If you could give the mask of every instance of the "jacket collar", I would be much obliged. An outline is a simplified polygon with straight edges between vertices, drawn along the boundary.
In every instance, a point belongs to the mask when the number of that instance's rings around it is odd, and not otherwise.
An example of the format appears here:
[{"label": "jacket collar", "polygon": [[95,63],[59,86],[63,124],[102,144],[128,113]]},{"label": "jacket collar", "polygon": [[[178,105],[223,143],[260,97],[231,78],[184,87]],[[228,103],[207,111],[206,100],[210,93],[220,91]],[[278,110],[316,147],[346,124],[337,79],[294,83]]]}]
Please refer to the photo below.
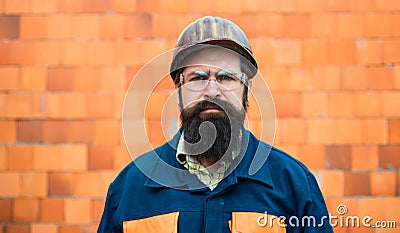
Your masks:
[{"label": "jacket collar", "polygon": [[[181,131],[177,131],[179,132],[169,141],[160,147],[150,152],[152,154],[151,158],[141,162],[139,164],[135,161],[138,166],[145,166],[148,168],[147,179],[145,183],[145,187],[159,188],[168,187],[186,190],[198,190],[209,189],[200,181],[199,181],[195,175],[189,173],[176,159],[176,149],[181,135]],[[272,148],[271,146],[258,140],[252,133],[245,129],[244,134],[244,145],[247,145],[245,154],[236,159],[241,159],[238,165],[233,167],[233,171],[225,178],[229,183],[233,184],[237,182],[237,179],[245,179],[256,180],[272,187],[273,187],[273,183],[267,161],[269,155]],[[145,161],[146,165],[143,164]]]}]

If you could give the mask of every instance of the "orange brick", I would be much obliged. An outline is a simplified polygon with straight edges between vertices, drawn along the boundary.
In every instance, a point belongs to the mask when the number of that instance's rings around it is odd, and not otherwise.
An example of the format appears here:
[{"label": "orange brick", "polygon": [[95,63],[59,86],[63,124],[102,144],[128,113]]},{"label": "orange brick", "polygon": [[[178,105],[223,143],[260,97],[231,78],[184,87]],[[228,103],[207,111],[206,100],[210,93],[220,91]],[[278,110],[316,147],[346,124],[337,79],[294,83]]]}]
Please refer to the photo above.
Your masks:
[{"label": "orange brick", "polygon": [[18,131],[17,138],[19,142],[41,142],[42,136],[42,122],[40,121],[19,121],[17,125],[17,129]]},{"label": "orange brick", "polygon": [[46,19],[44,16],[40,15],[22,15],[20,19],[20,37],[23,39],[41,39],[46,38],[46,32],[47,28],[46,27]]},{"label": "orange brick", "polygon": [[57,6],[58,4],[58,8],[57,8],[59,12],[82,12],[83,10],[83,2],[81,1],[77,1],[63,0],[59,0]]},{"label": "orange brick", "polygon": [[159,93],[153,92],[149,97],[147,101],[146,100],[145,114],[146,118],[159,119],[161,119],[161,116],[163,108],[167,99],[167,96],[163,93]]},{"label": "orange brick", "polygon": [[95,222],[99,222],[102,216],[102,215],[104,208],[104,204],[105,204],[103,200],[92,200],[92,221]]},{"label": "orange brick", "polygon": [[313,85],[315,89],[320,90],[341,90],[341,71],[338,67],[334,66],[322,66],[318,67],[314,67],[312,77],[313,81]]},{"label": "orange brick", "polygon": [[20,73],[18,67],[14,66],[4,66],[0,67],[0,91],[9,90],[17,90],[18,88],[18,80]]},{"label": "orange brick", "polygon": [[8,166],[9,170],[28,170],[32,169],[33,165],[33,147],[29,145],[19,145],[17,146],[13,146],[9,147],[8,155]]},{"label": "orange brick", "polygon": [[52,13],[56,12],[57,8],[57,0],[49,0],[51,1],[43,0],[32,0],[31,4],[31,8],[32,12],[37,13]]},{"label": "orange brick", "polygon": [[124,68],[120,67],[106,67],[101,69],[100,68],[98,77],[100,80],[100,89],[106,91],[125,91],[127,86],[124,74]]},{"label": "orange brick", "polygon": [[26,13],[30,12],[31,7],[30,5],[30,1],[20,0],[5,0],[3,1],[4,13],[12,14],[19,13]]},{"label": "orange brick", "polygon": [[69,142],[76,143],[88,143],[92,142],[93,138],[93,123],[90,121],[69,121],[68,124],[67,139]]},{"label": "orange brick", "polygon": [[45,15],[46,25],[46,37],[50,38],[51,39],[64,39],[71,38],[72,36],[72,16],[67,14],[50,14],[46,16]]},{"label": "orange brick", "polygon": [[30,230],[31,233],[41,233],[45,232],[50,233],[58,233],[58,226],[55,224],[47,224],[39,223],[35,223],[31,225]]},{"label": "orange brick", "polygon": [[60,106],[63,106],[59,109],[60,113],[60,117],[61,116],[65,118],[82,118],[87,117],[87,95],[86,95],[82,93],[73,93],[71,94],[61,94],[59,100]]},{"label": "orange brick", "polygon": [[345,0],[334,0],[330,1],[323,1],[324,5],[323,6],[323,10],[330,11],[348,11],[350,9],[349,2]]},{"label": "orange brick", "polygon": [[333,121],[326,119],[310,119],[308,122],[308,131],[307,142],[312,143],[320,144],[323,143],[331,143],[333,142],[334,134],[334,126]]},{"label": "orange brick", "polygon": [[[114,44],[115,49],[114,59],[115,64],[122,65],[122,64],[126,65],[139,64],[137,56],[140,56],[139,51],[139,46],[137,42],[131,41],[119,41]],[[133,73],[132,76],[133,78]]]},{"label": "orange brick", "polygon": [[61,170],[68,171],[78,171],[87,170],[88,166],[87,164],[88,158],[88,154],[87,149],[85,145],[81,144],[73,145],[75,144],[70,144],[68,145],[64,145],[59,149],[61,149],[60,153],[61,157]]},{"label": "orange brick", "polygon": [[99,31],[100,38],[111,39],[123,38],[124,34],[124,27],[126,19],[124,16],[120,15],[103,15],[105,16],[100,16]]},{"label": "orange brick", "polygon": [[302,46],[301,41],[297,40],[282,40],[278,41],[275,41],[274,45],[275,63],[279,65],[293,65],[300,64],[301,62],[301,50]]},{"label": "orange brick", "polygon": [[325,147],[322,145],[307,144],[303,145],[300,145],[299,149],[299,153],[297,157],[301,162],[302,162],[310,169],[316,170],[325,168]]},{"label": "orange brick", "polygon": [[359,92],[355,94],[355,115],[358,116],[381,116],[383,111],[383,97],[384,96],[379,93],[373,92]]},{"label": "orange brick", "polygon": [[357,50],[357,63],[361,64],[365,64],[380,63],[383,61],[383,43],[382,41],[370,40],[360,40],[356,42]]},{"label": "orange brick", "polygon": [[[139,54],[140,54],[138,59],[139,59],[140,64],[144,64],[149,62],[150,60],[163,53],[167,50],[166,45],[165,47],[165,42],[161,40],[139,40],[138,43]],[[153,67],[160,69],[159,71],[155,70],[157,74],[161,73],[165,76],[165,67],[163,66],[161,67]],[[163,57],[164,59],[167,57]]]},{"label": "orange brick", "polygon": [[395,89],[400,89],[400,66],[395,66],[394,69],[395,69],[394,74],[395,72],[394,76],[395,76],[394,80],[395,78],[394,83]]},{"label": "orange brick", "polygon": [[78,225],[61,225],[59,228],[59,233],[85,233],[86,231],[86,227],[85,227]]},{"label": "orange brick", "polygon": [[8,158],[7,151],[7,150],[5,146],[0,146],[0,171],[6,170],[8,167],[7,156]]},{"label": "orange brick", "polygon": [[42,123],[42,141],[45,142],[67,142],[67,133],[66,135],[67,129],[67,122],[65,121],[46,121]]},{"label": "orange brick", "polygon": [[124,35],[128,38],[148,38],[152,36],[153,36],[153,25],[155,25],[152,21],[152,17],[162,17],[157,15],[152,16],[150,15],[145,14],[143,15],[137,15],[127,16],[124,31]]},{"label": "orange brick", "polygon": [[338,19],[337,15],[332,13],[320,13],[318,14],[312,14],[311,17],[311,36],[314,37],[330,37],[335,36],[337,35]]},{"label": "orange brick", "polygon": [[0,210],[0,221],[4,223],[5,222],[11,222],[11,199],[1,199],[0,201],[0,205],[3,207]]},{"label": "orange brick", "polygon": [[0,132],[0,142],[3,143],[11,143],[16,141],[16,125],[15,121],[0,121],[0,128],[2,129]]},{"label": "orange brick", "polygon": [[75,176],[71,173],[62,173],[56,172],[58,173],[50,173],[49,176],[49,196],[71,196],[73,193],[75,179],[74,181]]},{"label": "orange brick", "polygon": [[94,14],[80,14],[71,18],[71,27],[72,37],[75,38],[96,38],[100,35],[99,31],[100,27],[99,28],[100,19],[98,15]]},{"label": "orange brick", "polygon": [[400,159],[398,155],[400,152],[400,146],[396,145],[388,145],[386,146],[380,146],[378,150],[379,154],[379,167],[386,169],[396,169],[400,168]]},{"label": "orange brick", "polygon": [[289,70],[289,75],[282,80],[285,84],[287,90],[308,90],[312,89],[313,85],[313,79],[312,74],[310,69],[304,68],[292,68],[290,69]]},{"label": "orange brick", "polygon": [[112,118],[114,114],[114,95],[110,94],[92,94],[88,96],[88,100],[87,104],[88,108],[88,117],[91,118]]},{"label": "orange brick", "polygon": [[357,0],[349,2],[349,6],[351,11],[359,11],[364,12],[375,11],[376,9],[376,7],[375,0]]},{"label": "orange brick", "polygon": [[6,95],[4,94],[0,94],[0,117],[5,117],[6,115]]},{"label": "orange brick", "polygon": [[136,9],[136,1],[128,0],[113,0],[115,1],[111,1],[111,9],[116,12],[129,13],[131,13],[135,11]]},{"label": "orange brick", "polygon": [[400,62],[400,54],[395,51],[400,51],[400,40],[385,40],[383,46],[383,61],[387,63],[396,63]]},{"label": "orange brick", "polygon": [[300,115],[302,103],[301,102],[301,98],[299,93],[295,92],[276,92],[278,93],[273,93],[275,103],[276,113],[278,117],[297,117]]},{"label": "orange brick", "polygon": [[37,65],[42,65],[46,66],[51,65],[57,65],[61,63],[61,43],[57,41],[54,41],[47,40],[43,41],[37,41],[35,44],[35,51],[36,49],[35,57],[35,61]]},{"label": "orange brick", "polygon": [[[316,176],[320,186],[322,192],[325,197],[338,197],[343,196],[344,192],[344,174],[342,171],[326,170],[316,171]],[[331,185],[334,184],[336,185]]]},{"label": "orange brick", "polygon": [[1,16],[0,19],[0,37],[3,38],[11,38],[9,39],[15,38],[19,38],[20,17],[18,16]]},{"label": "orange brick", "polygon": [[362,14],[351,14],[345,13],[343,14],[338,14],[338,25],[337,36],[347,38],[356,38],[363,34],[364,30],[364,18]]},{"label": "orange brick", "polygon": [[11,64],[28,65],[36,64],[35,63],[35,53],[36,53],[35,49],[35,45],[33,41],[27,40],[18,40],[14,41],[10,41],[10,48],[9,52],[10,52],[9,56],[9,60]]},{"label": "orange brick", "polygon": [[328,41],[323,39],[308,39],[303,42],[302,47],[302,60],[304,64],[318,65],[321,64],[327,64],[328,48]]},{"label": "orange brick", "polygon": [[[257,57],[257,61],[261,64],[268,65],[274,65],[275,63],[275,56],[274,51],[275,53],[274,42],[271,40],[263,40],[259,39],[261,40],[255,40],[251,41],[254,54],[255,57]],[[264,72],[265,68],[263,67],[259,67],[259,71],[263,74],[269,74],[269,79],[274,78],[278,79],[278,77],[274,75],[278,72],[278,70],[282,71],[282,70],[286,69],[286,67],[282,67],[270,66],[268,70],[268,72]]]},{"label": "orange brick", "polygon": [[389,133],[389,143],[391,144],[400,143],[400,119],[389,119],[389,127],[388,125]]},{"label": "orange brick", "polygon": [[73,83],[73,90],[78,91],[95,91],[100,89],[99,77],[100,75],[98,69],[96,69],[89,67],[76,67],[78,68],[73,68],[73,74],[74,78]]},{"label": "orange brick", "polygon": [[384,172],[371,172],[370,174],[371,190],[371,194],[374,195],[392,195],[390,196],[396,195],[397,189],[397,176],[396,172],[382,171]]},{"label": "orange brick", "polygon": [[19,89],[25,91],[44,91],[46,88],[47,82],[46,75],[46,71],[44,68],[34,67],[23,67],[21,70],[21,75],[19,79]]},{"label": "orange brick", "polygon": [[187,12],[189,3],[187,1],[183,0],[174,0],[172,1],[160,1],[160,10],[164,12],[183,13]]},{"label": "orange brick", "polygon": [[160,120],[156,119],[150,119],[146,122],[147,124],[147,135],[150,142],[154,147],[156,147],[166,142],[165,136],[163,132],[162,124],[161,124]]},{"label": "orange brick", "polygon": [[348,39],[338,39],[336,40],[330,40],[328,44],[328,54],[330,63],[337,64],[354,64],[356,59],[355,55],[356,53],[356,44],[354,40]]},{"label": "orange brick", "polygon": [[336,120],[334,123],[333,129],[334,133],[334,143],[339,144],[356,144],[361,142],[361,123],[360,121],[351,119],[352,120],[348,120],[342,119],[344,120]]},{"label": "orange brick", "polygon": [[378,168],[378,151],[376,146],[353,146],[351,150],[351,169],[354,170],[374,170]]},{"label": "orange brick", "polygon": [[396,92],[388,92],[383,94],[383,113],[384,115],[389,117],[394,116],[400,116],[400,108],[397,106],[400,106],[400,93]]},{"label": "orange brick", "polygon": [[104,145],[116,145],[120,136],[119,133],[119,127],[118,123],[114,120],[100,120],[94,122],[93,141],[95,144]]},{"label": "orange brick", "polygon": [[5,231],[5,232],[10,233],[30,233],[30,226],[27,224],[23,224],[18,223],[14,224],[8,224],[4,227]]},{"label": "orange brick", "polygon": [[294,14],[292,15],[284,15],[283,18],[283,25],[284,30],[283,32],[283,36],[287,37],[298,38],[302,38],[310,36],[311,27],[312,23],[310,16],[306,14],[297,14],[299,15]]},{"label": "orange brick", "polygon": [[6,96],[6,112],[7,116],[12,117],[24,118],[28,117],[32,117],[34,114],[34,106],[35,108],[34,96],[29,94],[9,94],[7,95]]},{"label": "orange brick", "polygon": [[334,93],[328,94],[328,116],[341,117],[349,117],[353,116],[355,112],[354,96],[352,93],[340,92],[336,92],[338,93]]},{"label": "orange brick", "polygon": [[126,147],[125,146],[123,147],[119,146],[119,147],[114,148],[114,156],[112,156],[112,160],[111,164],[113,165],[114,170],[118,170],[118,171],[122,169],[129,164],[132,160],[132,159],[129,154]]},{"label": "orange brick", "polygon": [[47,173],[41,172],[32,172],[28,173],[22,173],[21,176],[21,195],[27,197],[46,197],[48,193],[48,177]]},{"label": "orange brick", "polygon": [[370,120],[362,120],[361,123],[361,133],[362,137],[361,139],[364,144],[386,144],[388,141],[388,130],[389,132],[387,121],[384,119],[372,119]]},{"label": "orange brick", "polygon": [[[397,206],[399,206],[400,204],[400,197],[399,199],[397,195],[396,197],[388,197],[383,199],[384,206],[386,207],[384,211],[385,213],[385,217],[384,219],[396,221],[396,224],[399,220],[399,216],[397,215],[398,211]],[[397,224],[396,225],[397,227]]]},{"label": "orange brick", "polygon": [[87,65],[88,63],[88,49],[89,51],[88,45],[86,42],[76,41],[66,41],[68,42],[64,42],[61,46],[61,64],[66,65]]},{"label": "orange brick", "polygon": [[112,169],[113,167],[114,150],[113,146],[93,146],[89,148],[89,158],[88,165],[90,170],[107,169]]},{"label": "orange brick", "polygon": [[39,205],[39,201],[35,199],[16,199],[14,200],[13,211],[13,221],[18,222],[34,222],[38,221]]},{"label": "orange brick", "polygon": [[84,12],[95,13],[105,12],[109,10],[110,10],[111,6],[110,0],[99,1],[97,0],[90,0],[86,1],[83,1],[83,10]]},{"label": "orange brick", "polygon": [[54,145],[38,145],[33,147],[33,166],[34,170],[43,171],[55,171],[60,169],[61,167],[61,163],[60,146]]},{"label": "orange brick", "polygon": [[348,170],[350,166],[351,156],[351,150],[350,146],[326,146],[326,167],[330,169],[335,169]]},{"label": "orange brick", "polygon": [[45,223],[52,222],[63,222],[64,220],[64,200],[62,199],[41,199],[40,202],[40,221]]},{"label": "orange brick", "polygon": [[377,10],[389,11],[398,10],[400,9],[400,3],[396,1],[386,0],[376,0],[376,6]]},{"label": "orange brick", "polygon": [[91,219],[91,205],[90,200],[86,199],[66,199],[65,202],[65,222],[69,224],[73,224],[82,223],[80,224],[90,223]]},{"label": "orange brick", "polygon": [[305,142],[306,134],[305,122],[301,119],[291,118],[281,119],[282,138],[282,142],[285,143],[303,143]]},{"label": "orange brick", "polygon": [[343,68],[343,87],[344,89],[355,90],[366,90],[368,85],[367,78],[367,74],[366,67],[362,66],[348,66]]},{"label": "orange brick", "polygon": [[99,196],[99,184],[100,180],[99,173],[97,172],[81,172],[83,173],[79,173],[75,174],[75,186],[73,194],[78,197],[90,197]]},{"label": "orange brick", "polygon": [[345,172],[344,177],[345,180],[344,185],[345,186],[344,191],[344,195],[349,196],[366,196],[370,194],[370,177],[368,173],[357,171],[359,172]]},{"label": "orange brick", "polygon": [[391,67],[375,66],[373,67],[368,67],[367,70],[368,85],[369,89],[376,90],[389,90],[393,89],[394,77],[394,69]]},{"label": "orange brick", "polygon": [[113,54],[114,56],[114,50],[113,43],[108,41],[100,41],[96,42],[93,42],[89,44],[88,55],[88,63],[91,65],[108,65],[113,63],[114,59]]},{"label": "orange brick", "polygon": [[394,13],[390,15],[391,21],[396,23],[392,23],[391,34],[394,37],[398,37],[400,34],[400,30],[398,26],[397,28],[397,23],[395,22],[400,22],[400,14],[396,13]]},{"label": "orange brick", "polygon": [[[391,19],[389,14],[385,13],[377,13],[373,14],[365,14],[364,17],[364,21],[365,25],[367,25],[364,29],[364,36],[369,37],[386,37],[390,36],[391,32],[391,27],[392,22],[390,21]],[[376,22],[380,22],[378,26]]]},{"label": "orange brick", "polygon": [[0,41],[0,64],[9,64],[10,60],[10,43],[11,45],[10,41]]},{"label": "orange brick", "polygon": [[21,192],[19,184],[21,179],[19,173],[13,172],[1,172],[0,175],[0,197],[15,197],[19,196]]},{"label": "orange brick", "polygon": [[[259,37],[281,37],[283,34],[283,16],[279,14],[256,14],[253,23],[249,25],[255,26],[256,34]],[[254,5],[255,4],[244,4],[244,6],[242,7]],[[267,55],[267,53],[264,54]]]}]

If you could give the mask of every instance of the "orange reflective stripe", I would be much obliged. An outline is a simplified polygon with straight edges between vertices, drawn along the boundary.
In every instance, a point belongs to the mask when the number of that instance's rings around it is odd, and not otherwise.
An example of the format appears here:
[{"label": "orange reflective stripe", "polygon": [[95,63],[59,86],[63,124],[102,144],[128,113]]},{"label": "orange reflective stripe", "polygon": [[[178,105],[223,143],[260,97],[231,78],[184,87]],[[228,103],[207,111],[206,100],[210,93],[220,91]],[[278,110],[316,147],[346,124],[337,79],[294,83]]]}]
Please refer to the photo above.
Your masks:
[{"label": "orange reflective stripe", "polygon": [[141,232],[164,233],[176,233],[179,231],[177,230],[178,222],[179,212],[173,212],[167,214],[159,215],[141,219],[125,221],[123,223],[123,227],[124,233],[137,233]]},{"label": "orange reflective stripe", "polygon": [[283,225],[283,223],[279,224],[279,218],[276,216],[268,214],[253,212],[232,212],[231,232],[234,233],[286,233],[286,229]]}]

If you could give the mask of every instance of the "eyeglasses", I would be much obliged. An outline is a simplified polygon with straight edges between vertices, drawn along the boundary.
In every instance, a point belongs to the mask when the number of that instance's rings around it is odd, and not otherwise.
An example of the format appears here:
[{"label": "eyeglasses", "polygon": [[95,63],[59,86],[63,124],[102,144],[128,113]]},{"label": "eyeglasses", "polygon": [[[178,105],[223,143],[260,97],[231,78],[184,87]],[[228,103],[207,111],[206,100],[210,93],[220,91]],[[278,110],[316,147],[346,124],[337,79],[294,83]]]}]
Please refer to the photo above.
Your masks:
[{"label": "eyeglasses", "polygon": [[[240,72],[236,73],[230,71],[224,70],[217,72],[214,76],[214,78],[210,78],[211,74],[207,72],[200,70],[196,70],[191,72],[184,77],[182,73],[180,75],[180,84],[185,88],[192,91],[201,91],[205,90],[211,80],[215,81],[218,85],[221,90],[225,91],[229,91],[238,89],[241,85],[241,84],[245,83],[245,74]],[[183,86],[185,78],[187,83]]]}]

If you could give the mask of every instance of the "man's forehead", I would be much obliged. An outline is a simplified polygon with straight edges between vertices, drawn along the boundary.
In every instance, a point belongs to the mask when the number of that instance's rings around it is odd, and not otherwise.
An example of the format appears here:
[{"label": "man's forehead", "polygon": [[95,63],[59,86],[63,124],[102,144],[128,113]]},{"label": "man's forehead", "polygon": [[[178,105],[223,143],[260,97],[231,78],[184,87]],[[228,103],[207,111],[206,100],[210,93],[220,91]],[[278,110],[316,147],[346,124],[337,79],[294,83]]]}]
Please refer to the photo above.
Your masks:
[{"label": "man's forehead", "polygon": [[229,68],[237,66],[240,66],[240,55],[234,51],[220,47],[215,48],[209,48],[201,50],[190,56],[185,62],[186,66],[206,66],[210,65],[211,66],[225,68],[225,67]]}]

